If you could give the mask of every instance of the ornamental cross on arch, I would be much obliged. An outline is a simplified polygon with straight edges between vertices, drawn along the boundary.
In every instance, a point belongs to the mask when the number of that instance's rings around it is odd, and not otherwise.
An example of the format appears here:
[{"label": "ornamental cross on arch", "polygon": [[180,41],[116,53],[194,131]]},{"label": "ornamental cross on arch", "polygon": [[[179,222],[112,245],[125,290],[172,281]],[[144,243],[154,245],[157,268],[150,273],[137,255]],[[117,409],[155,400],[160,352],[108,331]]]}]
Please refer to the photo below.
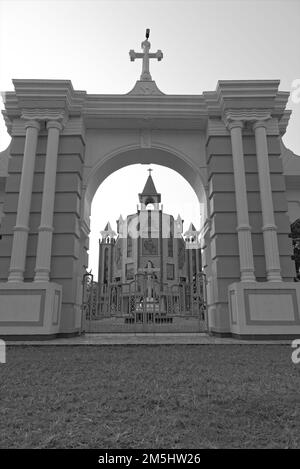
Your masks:
[{"label": "ornamental cross on arch", "polygon": [[155,53],[151,53],[149,52],[151,45],[149,41],[148,41],[150,33],[150,29],[146,29],[146,39],[141,43],[141,47],[143,51],[142,53],[138,53],[131,49],[129,52],[130,60],[133,61],[137,58],[138,59],[142,59],[142,71],[140,79],[142,81],[153,81],[149,70],[149,59],[155,58],[159,61],[161,61],[163,57],[163,54],[161,50],[159,50]]}]

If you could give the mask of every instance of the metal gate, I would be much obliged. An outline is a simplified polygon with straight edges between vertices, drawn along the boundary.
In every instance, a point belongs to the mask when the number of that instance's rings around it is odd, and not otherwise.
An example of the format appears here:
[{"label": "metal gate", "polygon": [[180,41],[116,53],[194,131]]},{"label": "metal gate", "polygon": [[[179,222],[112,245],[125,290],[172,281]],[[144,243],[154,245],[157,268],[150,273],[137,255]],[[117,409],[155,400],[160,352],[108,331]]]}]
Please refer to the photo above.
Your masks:
[{"label": "metal gate", "polygon": [[94,281],[92,274],[88,273],[83,276],[82,324],[83,331],[90,332],[206,332],[207,330],[206,278],[204,273],[198,273],[191,283],[184,282],[170,286],[163,284],[155,278],[145,274],[137,274],[132,282],[122,283],[100,284]]}]

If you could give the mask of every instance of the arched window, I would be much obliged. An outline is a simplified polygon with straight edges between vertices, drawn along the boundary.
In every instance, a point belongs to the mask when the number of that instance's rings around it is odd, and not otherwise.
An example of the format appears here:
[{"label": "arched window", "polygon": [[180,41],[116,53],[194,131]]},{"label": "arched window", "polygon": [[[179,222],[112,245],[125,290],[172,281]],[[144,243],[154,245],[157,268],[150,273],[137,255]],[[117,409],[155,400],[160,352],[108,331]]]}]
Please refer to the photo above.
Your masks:
[{"label": "arched window", "polygon": [[103,279],[103,283],[108,283],[108,248],[105,248],[104,253],[104,262]]},{"label": "arched window", "polygon": [[174,220],[172,216],[170,216],[169,224],[170,222],[169,230],[168,247],[168,257],[173,257],[173,248],[174,230]]},{"label": "arched window", "polygon": [[132,238],[130,234],[128,232],[127,241],[127,257],[132,257]]}]

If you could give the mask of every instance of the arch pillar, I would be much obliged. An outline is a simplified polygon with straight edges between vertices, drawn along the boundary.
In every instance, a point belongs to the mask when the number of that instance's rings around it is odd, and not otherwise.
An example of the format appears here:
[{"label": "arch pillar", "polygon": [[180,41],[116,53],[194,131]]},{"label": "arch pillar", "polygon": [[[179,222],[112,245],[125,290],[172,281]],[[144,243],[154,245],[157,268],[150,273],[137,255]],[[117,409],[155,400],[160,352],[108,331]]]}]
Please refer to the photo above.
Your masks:
[{"label": "arch pillar", "polygon": [[29,226],[29,219],[32,194],[34,171],[37,144],[38,140],[38,134],[41,126],[37,120],[29,119],[25,125],[26,133],[25,144],[22,168],[21,179],[19,194],[17,213],[16,224],[13,230],[14,232],[8,282],[24,282],[24,275]]},{"label": "arch pillar", "polygon": [[59,134],[63,127],[59,121],[54,120],[50,120],[47,124],[48,135],[47,142],[46,159],[44,181],[42,203],[41,221],[38,230],[38,239],[36,263],[34,280],[37,282],[49,281],[50,273],[51,250],[52,244],[53,222],[53,218],[55,191],[57,164],[59,138]]},{"label": "arch pillar", "polygon": [[257,158],[259,182],[261,203],[263,224],[262,228],[266,261],[267,281],[282,282],[280,263],[277,234],[277,228],[275,224],[270,174],[269,159],[267,142],[266,129],[267,125],[266,120],[258,120],[253,123],[253,128],[255,135],[255,141]]},{"label": "arch pillar", "polygon": [[255,282],[251,231],[249,220],[247,194],[244,161],[244,157],[242,137],[242,130],[244,123],[240,120],[231,120],[226,123],[230,132],[232,149],[232,154],[234,174],[235,194],[237,217],[237,227],[240,265],[241,281],[248,282],[246,281]]}]

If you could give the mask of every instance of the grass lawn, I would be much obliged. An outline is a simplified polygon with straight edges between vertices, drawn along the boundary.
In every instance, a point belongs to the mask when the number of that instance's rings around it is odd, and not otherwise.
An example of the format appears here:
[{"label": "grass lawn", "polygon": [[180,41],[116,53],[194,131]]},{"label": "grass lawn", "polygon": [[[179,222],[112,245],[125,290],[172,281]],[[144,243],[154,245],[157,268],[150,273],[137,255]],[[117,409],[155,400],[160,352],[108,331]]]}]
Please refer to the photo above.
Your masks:
[{"label": "grass lawn", "polygon": [[6,364],[0,364],[0,448],[223,448],[300,448],[300,365],[294,365],[291,360],[292,347],[276,345],[227,345],[173,346],[45,346],[40,347],[26,346],[8,347]]}]

